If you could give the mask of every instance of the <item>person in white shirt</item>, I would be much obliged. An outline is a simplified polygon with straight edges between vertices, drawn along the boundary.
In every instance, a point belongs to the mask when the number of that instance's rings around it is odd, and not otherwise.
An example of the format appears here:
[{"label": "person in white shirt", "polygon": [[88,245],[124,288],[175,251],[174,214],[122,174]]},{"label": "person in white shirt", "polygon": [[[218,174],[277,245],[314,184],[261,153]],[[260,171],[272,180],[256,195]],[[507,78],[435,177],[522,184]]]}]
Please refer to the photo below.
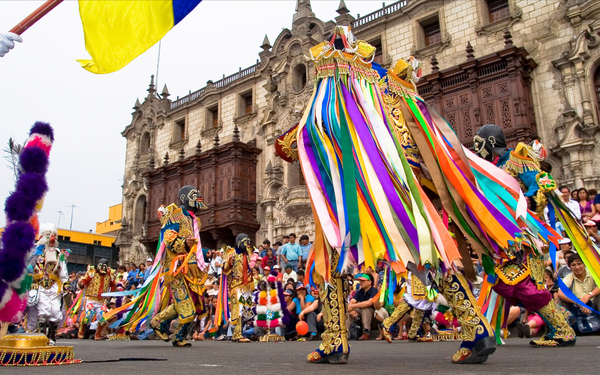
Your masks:
[{"label": "person in white shirt", "polygon": [[[577,220],[581,220],[581,210],[579,202],[571,198],[570,190],[567,186],[563,186],[559,188],[563,202],[569,209],[577,219]],[[544,216],[546,223],[550,224],[549,211],[547,207],[544,210]],[[555,229],[561,234],[563,230],[561,223],[556,219],[556,225]]]},{"label": "person in white shirt", "polygon": [[223,262],[220,251],[216,250],[212,252],[213,257],[210,263],[209,270],[209,275],[214,275],[212,276],[218,277],[221,275]]}]

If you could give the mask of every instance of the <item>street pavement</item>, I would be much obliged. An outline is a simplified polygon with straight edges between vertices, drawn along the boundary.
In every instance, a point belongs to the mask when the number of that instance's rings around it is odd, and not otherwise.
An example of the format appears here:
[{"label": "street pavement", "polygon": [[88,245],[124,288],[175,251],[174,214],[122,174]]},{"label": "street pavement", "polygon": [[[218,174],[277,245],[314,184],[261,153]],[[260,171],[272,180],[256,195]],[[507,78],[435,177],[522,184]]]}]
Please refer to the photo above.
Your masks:
[{"label": "street pavement", "polygon": [[[391,344],[382,341],[352,342],[350,359],[347,365],[313,364],[306,363],[306,355],[319,345],[314,342],[251,343],[247,344],[208,341],[194,342],[192,348],[175,348],[161,341],[123,341],[59,340],[58,345],[74,345],[76,358],[82,359],[83,363],[74,365],[39,367],[6,367],[0,369],[0,375],[25,374],[45,374],[78,375],[83,374],[138,375],[159,374],[163,375],[184,374],[272,374],[276,375],[313,374],[358,374],[363,375],[378,374],[483,374],[600,374],[600,336],[578,337],[577,346],[570,348],[531,348],[527,339],[511,338],[492,355],[486,363],[478,365],[453,365],[449,359],[459,346],[458,342],[411,343],[404,341],[395,341]],[[124,360],[113,362],[93,362],[134,358],[138,361]],[[146,359],[161,359],[164,361],[150,361]]]}]

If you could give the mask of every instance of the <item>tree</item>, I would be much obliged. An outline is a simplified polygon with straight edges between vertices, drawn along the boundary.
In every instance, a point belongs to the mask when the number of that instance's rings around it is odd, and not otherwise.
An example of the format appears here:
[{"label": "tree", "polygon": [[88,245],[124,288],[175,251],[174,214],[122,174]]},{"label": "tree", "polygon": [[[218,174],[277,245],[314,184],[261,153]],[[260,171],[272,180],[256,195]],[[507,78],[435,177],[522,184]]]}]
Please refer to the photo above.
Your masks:
[{"label": "tree", "polygon": [[22,145],[15,142],[13,138],[9,138],[7,146],[4,150],[5,154],[7,154],[2,157],[7,161],[7,167],[13,171],[15,181],[17,180],[19,173],[19,166],[18,168],[19,160],[19,155],[23,149]]}]

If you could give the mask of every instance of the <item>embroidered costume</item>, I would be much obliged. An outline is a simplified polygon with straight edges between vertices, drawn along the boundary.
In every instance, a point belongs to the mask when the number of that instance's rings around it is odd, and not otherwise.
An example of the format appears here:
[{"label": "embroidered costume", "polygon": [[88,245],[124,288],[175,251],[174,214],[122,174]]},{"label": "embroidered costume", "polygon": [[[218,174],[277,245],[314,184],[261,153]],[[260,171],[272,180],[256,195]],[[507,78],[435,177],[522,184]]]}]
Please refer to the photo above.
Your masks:
[{"label": "embroidered costume", "polygon": [[163,266],[164,284],[168,289],[168,293],[162,293],[161,310],[151,320],[151,325],[159,337],[165,341],[169,342],[169,328],[172,320],[179,319],[179,324],[172,340],[173,346],[178,347],[192,346],[185,339],[188,329],[192,324],[197,314],[202,314],[204,308],[201,297],[205,289],[205,283],[208,276],[199,244],[199,234],[200,226],[195,215],[199,210],[208,208],[204,205],[196,188],[191,186],[184,186],[179,192],[181,207],[172,204],[167,207],[159,209],[159,214],[162,226],[161,235],[164,257],[162,261]]},{"label": "embroidered costume", "polygon": [[103,258],[99,260],[97,267],[89,266],[86,274],[80,279],[78,284],[81,289],[84,289],[84,298],[82,308],[86,310],[81,322],[78,335],[79,339],[83,339],[88,326],[94,323],[97,324],[95,335],[95,340],[102,340],[102,331],[106,323],[102,313],[107,312],[106,301],[102,294],[114,291],[116,288],[116,276],[113,270],[108,267],[107,260]]},{"label": "embroidered costume", "polygon": [[[435,307],[435,303],[429,299],[429,295],[428,288],[415,273],[409,271],[406,283],[406,291],[403,296],[403,299],[390,316],[383,321],[383,336],[390,344],[392,341],[392,336],[389,330],[391,326],[399,321],[406,314],[414,311],[411,325],[408,334],[409,341],[417,341],[417,334],[419,329],[422,324],[424,319],[430,315]],[[422,276],[427,282],[428,278],[426,272],[420,272]]]},{"label": "embroidered costume", "polygon": [[236,246],[233,248],[228,248],[225,255],[223,268],[222,279],[221,288],[227,288],[229,297],[231,317],[230,316],[229,323],[234,326],[232,338],[233,342],[250,342],[249,339],[242,337],[242,329],[244,324],[252,320],[253,316],[252,309],[252,293],[254,289],[254,285],[252,273],[248,263],[253,253],[253,249],[250,239],[247,235],[242,233],[236,237]]},{"label": "embroidered costume", "polygon": [[47,230],[42,233],[36,247],[36,253],[39,253],[33,272],[33,281],[32,288],[29,293],[28,306],[28,329],[33,330],[32,327],[39,323],[40,330],[48,337],[50,345],[54,345],[56,341],[56,332],[59,323],[63,322],[63,292],[69,288],[67,266],[65,255],[61,251],[58,247],[56,231]]},{"label": "embroidered costume", "polygon": [[[537,238],[531,233],[526,233],[523,241],[519,240],[510,249],[505,258],[494,258],[494,269],[486,271],[496,293],[501,296],[511,305],[522,305],[529,311],[534,311],[543,319],[547,326],[547,331],[542,339],[529,342],[533,346],[574,346],[576,341],[575,333],[568,323],[565,310],[556,305],[549,291],[545,290],[543,255],[540,245],[543,238]],[[541,170],[540,163],[544,150],[539,143],[534,143],[534,147],[519,143],[515,151],[507,149],[504,133],[498,125],[486,124],[478,130],[474,139],[474,149],[478,155],[505,171],[517,180],[526,197],[531,197],[535,203],[531,208],[541,215],[548,202],[546,195],[556,189],[556,184],[551,175]]]},{"label": "embroidered costume", "polygon": [[325,332],[320,347],[308,356],[308,362],[346,363],[349,357],[346,320],[348,284],[344,274],[351,260],[363,267],[374,266],[378,259],[387,260],[398,273],[410,266],[420,270],[427,265],[438,288],[457,312],[457,317],[468,333],[453,361],[459,363],[476,363],[485,361],[495,350],[494,332],[480,311],[459,268],[459,251],[433,205],[419,184],[412,169],[420,165],[415,143],[411,143],[407,129],[398,127],[408,115],[401,106],[399,112],[389,113],[378,84],[379,74],[370,66],[376,48],[357,39],[345,27],[337,27],[331,40],[311,48],[317,76],[315,90],[297,130],[298,154],[311,199],[316,230],[314,245],[307,268],[311,282],[318,285],[324,311]]}]

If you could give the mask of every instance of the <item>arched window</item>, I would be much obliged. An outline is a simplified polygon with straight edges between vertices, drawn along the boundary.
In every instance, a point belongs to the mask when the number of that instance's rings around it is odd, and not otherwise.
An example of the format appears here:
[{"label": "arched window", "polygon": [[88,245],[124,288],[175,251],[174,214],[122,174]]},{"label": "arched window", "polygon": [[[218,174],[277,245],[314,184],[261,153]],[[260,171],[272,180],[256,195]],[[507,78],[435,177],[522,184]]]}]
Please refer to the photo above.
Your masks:
[{"label": "arched window", "polygon": [[134,233],[138,234],[142,232],[143,225],[145,220],[146,204],[146,195],[141,195],[137,200],[135,205],[134,224]]},{"label": "arched window", "polygon": [[140,154],[146,154],[149,152],[150,146],[150,134],[147,132],[145,132],[142,136],[140,144]]},{"label": "arched window", "polygon": [[306,65],[302,64],[297,64],[294,68],[292,72],[292,90],[297,93],[303,90],[306,85],[307,81],[307,72]]}]

